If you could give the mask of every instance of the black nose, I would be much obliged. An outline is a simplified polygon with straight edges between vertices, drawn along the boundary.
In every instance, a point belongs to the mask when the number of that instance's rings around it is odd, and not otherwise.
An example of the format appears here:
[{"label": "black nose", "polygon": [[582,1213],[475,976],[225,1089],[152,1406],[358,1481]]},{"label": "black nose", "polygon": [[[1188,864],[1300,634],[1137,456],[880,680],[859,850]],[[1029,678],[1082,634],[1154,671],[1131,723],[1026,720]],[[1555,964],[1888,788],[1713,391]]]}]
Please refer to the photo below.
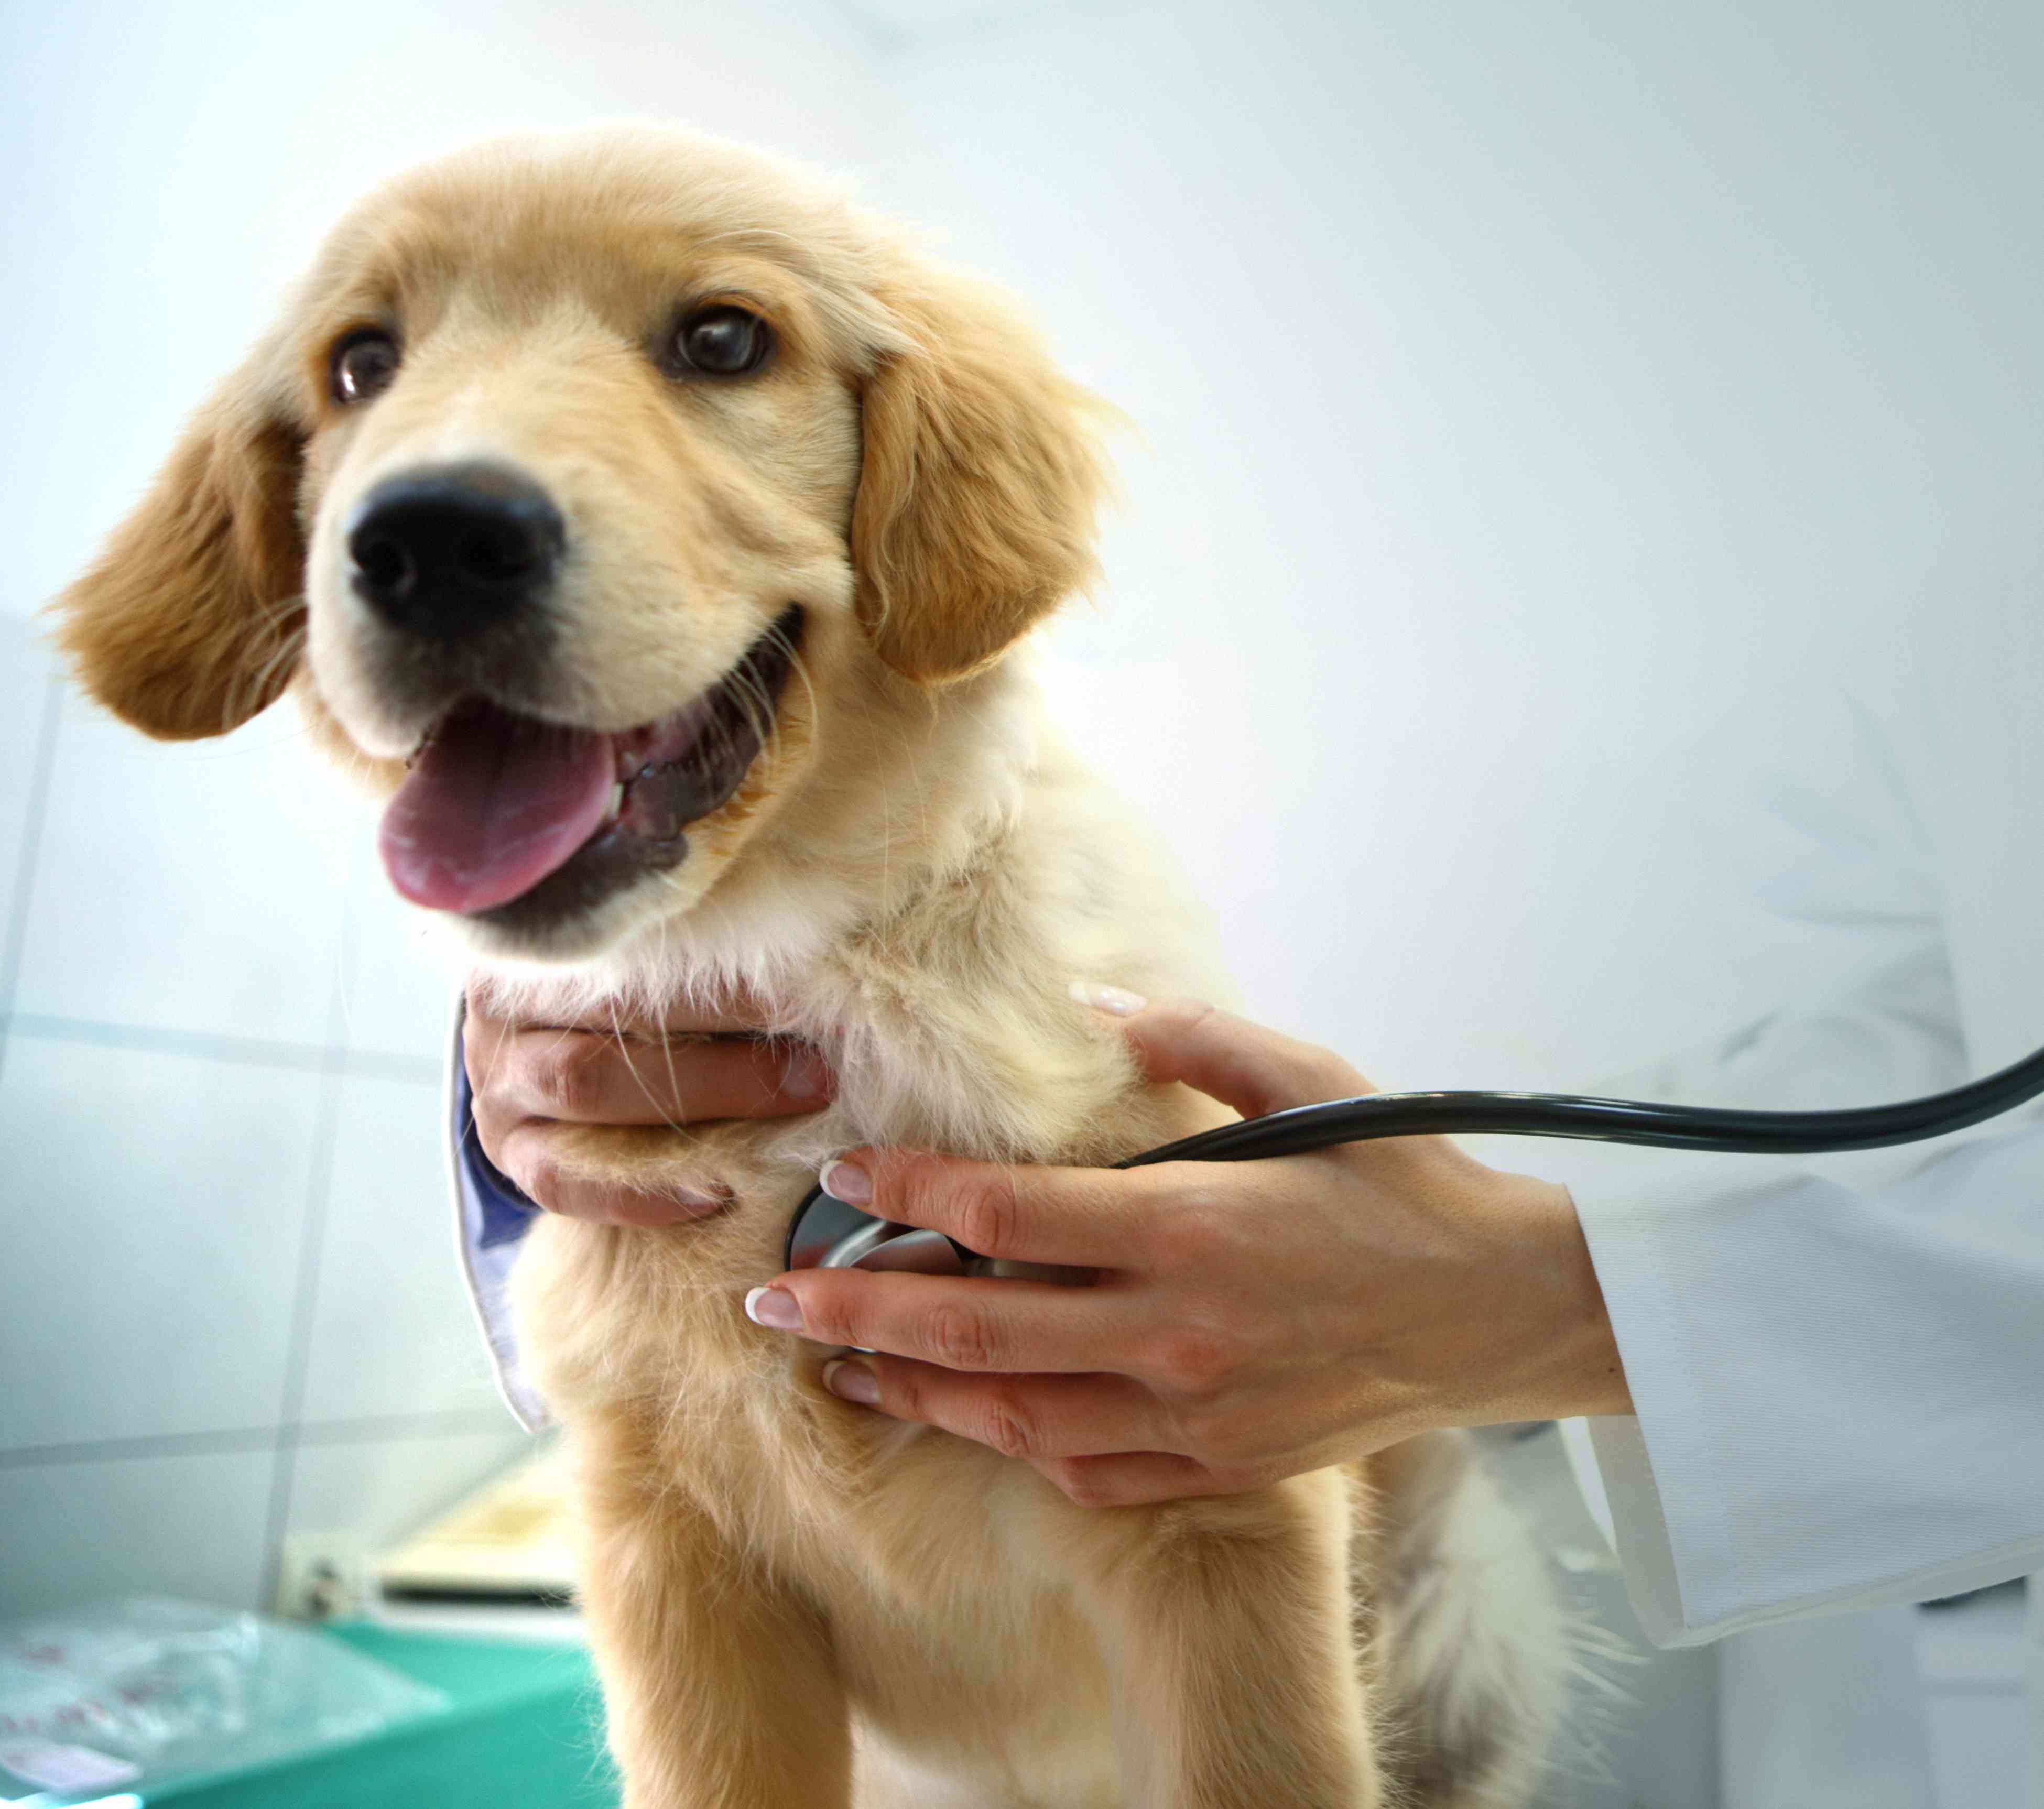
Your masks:
[{"label": "black nose", "polygon": [[411,470],[384,479],[362,498],[346,531],[354,588],[361,597],[393,625],[430,639],[449,640],[479,633],[535,608],[545,596],[565,543],[565,528],[559,513],[542,488],[514,470],[485,463],[462,463]]}]

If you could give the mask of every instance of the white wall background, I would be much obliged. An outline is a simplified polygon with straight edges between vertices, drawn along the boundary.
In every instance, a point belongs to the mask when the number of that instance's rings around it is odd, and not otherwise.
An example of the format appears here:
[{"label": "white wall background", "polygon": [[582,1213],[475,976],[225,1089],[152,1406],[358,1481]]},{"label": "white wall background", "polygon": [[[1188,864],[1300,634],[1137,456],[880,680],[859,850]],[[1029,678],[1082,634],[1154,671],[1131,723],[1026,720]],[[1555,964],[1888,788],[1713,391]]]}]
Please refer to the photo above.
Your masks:
[{"label": "white wall background", "polygon": [[1001,29],[959,20],[896,65],[916,125],[946,152],[928,204],[962,255],[1035,298],[1070,361],[1131,413],[1146,442],[1124,452],[1130,491],[1100,609],[1069,624],[1063,678],[1074,729],[1165,826],[1223,921],[1253,1007],[1404,1085],[1577,1085],[1766,1001],[1803,958],[1747,916],[1695,827],[1700,806],[1767,751],[1692,748],[1716,712],[1771,674],[1809,683],[1983,559],[2021,559],[2044,586],[2035,506],[2044,473],[2043,11],[2029,4],[1739,3],[1210,4],[1041,8]]},{"label": "white wall background", "polygon": [[210,747],[155,748],[100,720],[52,677],[26,620],[89,556],[340,205],[387,171],[486,132],[623,113],[659,114],[864,172],[867,192],[1032,300],[1069,363],[1133,418],[1103,594],[1058,631],[1048,670],[1071,732],[1159,824],[1217,911],[1252,1008],[1397,1082],[1573,1086],[1766,1004],[1809,953],[1747,909],[1700,823],[1765,748],[1697,746],[1717,712],[1773,674],[1812,684],[1984,566],[2038,567],[2044,311],[2044,13],[2028,4],[1329,4],[1030,6],[1021,0],[786,0],[771,6],[167,5],[138,10],[90,0],[62,13],[0,11],[6,561],[0,568],[0,887],[15,874],[0,961],[0,1613],[136,1584],[251,1602],[286,1530],[398,1531],[515,1447],[483,1376],[447,1255],[435,1119],[443,992],[374,867],[363,830],[281,715]]}]

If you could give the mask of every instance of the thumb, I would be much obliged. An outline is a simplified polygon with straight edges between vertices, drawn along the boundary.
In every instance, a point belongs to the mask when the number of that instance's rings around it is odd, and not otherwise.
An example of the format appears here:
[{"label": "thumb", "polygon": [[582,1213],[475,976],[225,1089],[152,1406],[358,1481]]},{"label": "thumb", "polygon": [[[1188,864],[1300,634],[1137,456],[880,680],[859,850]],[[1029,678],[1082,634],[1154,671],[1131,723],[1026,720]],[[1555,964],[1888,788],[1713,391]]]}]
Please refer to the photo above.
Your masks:
[{"label": "thumb", "polygon": [[1125,1016],[1122,1028],[1147,1078],[1156,1082],[1183,1082],[1251,1118],[1288,1108],[1376,1091],[1361,1073],[1331,1052],[1193,1000],[1168,1000],[1143,1004]]}]

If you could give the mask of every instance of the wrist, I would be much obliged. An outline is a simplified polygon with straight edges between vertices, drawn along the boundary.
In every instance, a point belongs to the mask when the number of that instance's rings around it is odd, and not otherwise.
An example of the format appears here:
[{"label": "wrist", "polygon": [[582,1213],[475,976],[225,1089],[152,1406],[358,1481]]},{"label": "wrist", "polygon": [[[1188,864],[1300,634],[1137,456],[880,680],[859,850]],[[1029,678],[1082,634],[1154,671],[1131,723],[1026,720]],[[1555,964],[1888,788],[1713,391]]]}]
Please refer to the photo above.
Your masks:
[{"label": "wrist", "polygon": [[1517,1247],[1509,1270],[1517,1287],[1520,1307],[1504,1391],[1515,1406],[1512,1418],[1550,1419],[1630,1415],[1634,1410],[1612,1323],[1573,1198],[1565,1186],[1526,1176],[1502,1174],[1509,1223],[1516,1228]]}]

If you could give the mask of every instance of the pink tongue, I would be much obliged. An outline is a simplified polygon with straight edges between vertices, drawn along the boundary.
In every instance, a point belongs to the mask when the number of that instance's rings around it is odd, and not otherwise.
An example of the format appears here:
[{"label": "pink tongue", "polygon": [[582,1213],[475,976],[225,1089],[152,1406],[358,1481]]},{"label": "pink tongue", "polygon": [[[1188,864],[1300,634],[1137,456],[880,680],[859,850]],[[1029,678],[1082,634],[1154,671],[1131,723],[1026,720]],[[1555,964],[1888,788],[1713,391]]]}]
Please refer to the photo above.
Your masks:
[{"label": "pink tongue", "polygon": [[604,817],[614,778],[614,756],[607,736],[540,724],[486,705],[463,709],[443,724],[386,809],[378,842],[387,872],[398,892],[416,904],[463,913],[482,911],[518,897],[563,865],[593,834]]}]

